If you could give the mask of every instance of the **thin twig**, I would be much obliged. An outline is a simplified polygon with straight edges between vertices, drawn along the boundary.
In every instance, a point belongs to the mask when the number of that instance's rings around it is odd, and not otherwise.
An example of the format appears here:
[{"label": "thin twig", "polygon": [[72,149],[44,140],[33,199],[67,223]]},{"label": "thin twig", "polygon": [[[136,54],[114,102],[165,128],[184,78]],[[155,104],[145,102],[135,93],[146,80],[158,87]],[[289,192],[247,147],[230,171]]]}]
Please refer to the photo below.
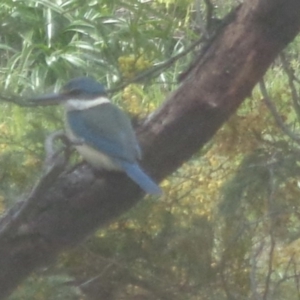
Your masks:
[{"label": "thin twig", "polygon": [[[273,266],[274,252],[276,243],[274,235],[274,217],[270,219],[269,233],[271,245],[270,243],[270,246],[268,264],[268,270],[265,282],[265,289],[263,295],[263,299],[266,300],[269,298],[269,295],[271,287],[270,288],[271,282],[271,277],[273,273]],[[269,179],[268,186],[269,194],[267,203],[268,205],[268,212],[271,213],[274,211],[274,198],[276,191],[275,181],[274,176],[274,164],[273,164],[269,166]]]},{"label": "thin twig", "polygon": [[290,67],[288,62],[283,52],[282,54],[281,52],[280,56],[283,68],[286,73],[288,77],[288,80],[291,92],[293,105],[297,114],[298,118],[299,120],[300,118],[300,99],[295,86],[294,82],[296,79],[296,77],[293,69]]},{"label": "thin twig", "polygon": [[161,74],[162,71],[170,67],[178,60],[189,53],[190,52],[201,43],[203,42],[203,41],[202,37],[189,46],[184,50],[178,54],[172,57],[168,60],[147,70],[144,71],[137,75],[132,79],[125,81],[119,85],[115,88],[107,90],[108,93],[113,93],[123,89],[124,88],[130,84],[135,83],[141,82],[142,80],[151,78],[156,77]]},{"label": "thin twig", "polygon": [[300,145],[300,136],[297,134],[296,134],[285,125],[277,110],[275,106],[271,100],[268,94],[265,84],[263,80],[261,80],[259,84],[260,89],[262,94],[264,98],[264,102],[270,111],[278,127],[289,137],[298,144]]}]

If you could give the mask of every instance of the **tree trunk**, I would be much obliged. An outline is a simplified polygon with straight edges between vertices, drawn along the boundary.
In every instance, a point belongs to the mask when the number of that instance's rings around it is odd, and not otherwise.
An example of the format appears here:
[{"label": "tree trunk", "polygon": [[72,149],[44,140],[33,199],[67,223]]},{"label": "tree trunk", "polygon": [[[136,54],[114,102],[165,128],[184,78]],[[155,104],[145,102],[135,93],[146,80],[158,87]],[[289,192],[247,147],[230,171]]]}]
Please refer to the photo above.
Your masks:
[{"label": "tree trunk", "polygon": [[[208,141],[249,94],[279,53],[297,34],[300,28],[300,0],[248,0],[231,15],[231,19],[215,37],[206,51],[195,63],[193,68],[179,88],[165,102],[162,106],[141,125],[137,129],[138,134],[144,154],[143,166],[152,177],[161,180],[178,168]],[[104,173],[95,175],[88,166],[82,165],[57,177],[46,176],[40,184],[27,199],[17,204],[0,222],[0,299],[4,299],[33,271],[54,261],[58,254],[67,248],[71,248],[81,242],[98,228],[111,221],[135,205],[144,195],[129,179],[122,175]]]}]

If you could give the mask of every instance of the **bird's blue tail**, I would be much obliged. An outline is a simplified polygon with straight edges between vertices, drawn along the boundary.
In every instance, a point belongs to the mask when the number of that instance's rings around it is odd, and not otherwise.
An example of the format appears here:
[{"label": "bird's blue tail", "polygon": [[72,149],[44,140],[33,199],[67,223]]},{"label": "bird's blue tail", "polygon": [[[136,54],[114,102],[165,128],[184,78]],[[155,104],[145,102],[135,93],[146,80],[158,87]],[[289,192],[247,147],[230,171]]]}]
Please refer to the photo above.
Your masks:
[{"label": "bird's blue tail", "polygon": [[150,194],[161,195],[162,193],[161,189],[138,165],[139,164],[135,164],[124,162],[123,161],[122,165],[127,175],[137,184],[147,193]]}]

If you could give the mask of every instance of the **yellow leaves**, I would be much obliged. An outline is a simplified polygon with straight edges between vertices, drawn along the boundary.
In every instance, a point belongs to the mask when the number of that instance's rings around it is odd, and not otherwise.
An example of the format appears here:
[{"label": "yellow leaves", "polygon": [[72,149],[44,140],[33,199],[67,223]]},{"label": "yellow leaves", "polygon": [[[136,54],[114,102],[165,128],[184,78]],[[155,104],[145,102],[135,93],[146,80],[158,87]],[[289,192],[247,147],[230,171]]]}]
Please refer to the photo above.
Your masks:
[{"label": "yellow leaves", "polygon": [[169,188],[171,185],[171,183],[169,179],[167,179],[163,180],[163,182],[159,185],[163,188]]},{"label": "yellow leaves", "polygon": [[[281,131],[276,124],[268,109],[262,100],[259,97],[258,100],[251,100],[251,103],[247,102],[244,103],[237,113],[235,113],[219,131],[214,138],[214,142],[213,153],[233,158],[253,152],[257,147],[261,147],[262,141],[269,141],[274,139],[280,137]],[[281,118],[286,119],[291,106],[287,106],[280,112]]]},{"label": "yellow leaves", "polygon": [[216,151],[219,155],[236,156],[236,153],[244,153],[251,152],[258,146],[259,142],[255,137],[255,133],[256,134],[260,135],[264,129],[264,126],[258,118],[262,118],[255,112],[254,114],[249,114],[246,116],[240,116],[235,114],[219,132],[216,136],[216,144],[217,146]]},{"label": "yellow leaves", "polygon": [[191,163],[188,163],[182,167],[180,171],[176,175],[169,179],[164,181],[161,185],[164,191],[164,201],[168,203],[173,203],[179,201],[180,203],[179,207],[173,206],[172,213],[176,215],[178,219],[182,218],[183,223],[189,222],[189,218],[193,216],[204,216],[209,219],[211,219],[214,208],[218,199],[219,191],[219,187],[222,181],[210,176],[208,169],[203,168],[202,172],[199,173],[200,168]]},{"label": "yellow leaves", "polygon": [[136,84],[130,84],[123,90],[122,97],[122,103],[121,103],[125,110],[126,110],[135,115],[143,116],[148,114],[148,113],[156,108],[158,104],[155,100],[154,98],[150,98],[140,85]]},{"label": "yellow leaves", "polygon": [[124,89],[122,96],[122,100],[123,100],[122,104],[124,104],[126,109],[127,110],[132,113],[135,114],[140,114],[145,111],[144,110],[142,103],[143,98],[142,100],[141,94],[138,93],[138,90],[136,85],[133,84],[128,86]]},{"label": "yellow leaves", "polygon": [[152,63],[148,60],[146,59],[144,55],[139,55],[141,56],[137,57],[134,55],[129,55],[127,56],[121,56],[118,58],[119,68],[123,77],[127,79],[131,79],[138,73],[142,71],[147,69],[152,66]]},{"label": "yellow leaves", "polygon": [[173,187],[171,180],[167,179],[165,179],[160,185],[160,186],[162,189],[164,194],[169,194],[171,191]]}]

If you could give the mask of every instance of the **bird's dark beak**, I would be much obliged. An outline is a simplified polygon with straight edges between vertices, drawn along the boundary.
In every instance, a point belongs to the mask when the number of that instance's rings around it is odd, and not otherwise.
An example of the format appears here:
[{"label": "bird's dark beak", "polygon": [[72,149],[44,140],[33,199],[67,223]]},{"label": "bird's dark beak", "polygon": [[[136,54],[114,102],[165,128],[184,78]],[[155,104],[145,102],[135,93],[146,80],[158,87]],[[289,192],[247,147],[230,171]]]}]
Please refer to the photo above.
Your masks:
[{"label": "bird's dark beak", "polygon": [[61,93],[51,93],[47,94],[28,99],[32,104],[39,105],[55,105],[60,104],[67,100],[68,100],[68,98],[66,94]]}]

